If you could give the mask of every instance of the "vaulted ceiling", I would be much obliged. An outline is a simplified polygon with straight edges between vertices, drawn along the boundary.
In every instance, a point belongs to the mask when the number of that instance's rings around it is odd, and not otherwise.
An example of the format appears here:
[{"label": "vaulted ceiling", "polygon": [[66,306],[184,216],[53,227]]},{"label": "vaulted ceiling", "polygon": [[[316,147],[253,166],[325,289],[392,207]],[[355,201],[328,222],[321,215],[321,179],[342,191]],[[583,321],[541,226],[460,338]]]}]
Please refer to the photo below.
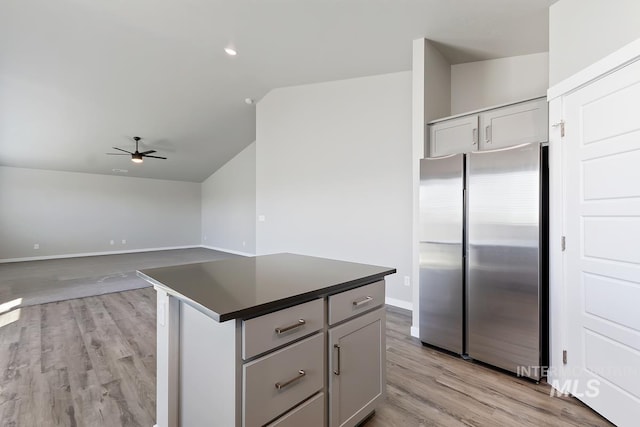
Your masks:
[{"label": "vaulted ceiling", "polygon": [[[280,87],[410,70],[412,40],[424,37],[433,40],[452,64],[539,52],[548,50],[548,7],[554,0],[108,0],[3,0],[0,4],[0,165],[106,174],[114,174],[113,169],[126,169],[131,176],[201,182],[255,139],[255,105],[245,103],[246,97],[259,101],[269,90]],[[169,160],[150,159],[139,165],[131,163],[126,156],[106,156],[114,145],[128,150],[133,148],[132,136],[143,136],[141,151],[153,149]],[[228,56],[223,49],[230,46],[237,50],[237,56]]]}]

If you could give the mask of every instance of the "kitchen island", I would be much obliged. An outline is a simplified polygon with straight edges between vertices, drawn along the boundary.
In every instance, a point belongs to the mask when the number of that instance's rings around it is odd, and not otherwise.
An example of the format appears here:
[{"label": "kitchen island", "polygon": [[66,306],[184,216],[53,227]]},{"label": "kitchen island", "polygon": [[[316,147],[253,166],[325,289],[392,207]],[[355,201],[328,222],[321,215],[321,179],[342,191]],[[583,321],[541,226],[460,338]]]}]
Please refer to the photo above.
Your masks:
[{"label": "kitchen island", "polygon": [[397,271],[391,268],[292,254],[276,254],[245,258],[236,258],[138,271],[138,275],[154,285],[157,292],[157,427],[219,426],[223,427],[288,426],[320,427],[355,426],[371,414],[382,401],[385,393],[385,346],[384,277]]}]

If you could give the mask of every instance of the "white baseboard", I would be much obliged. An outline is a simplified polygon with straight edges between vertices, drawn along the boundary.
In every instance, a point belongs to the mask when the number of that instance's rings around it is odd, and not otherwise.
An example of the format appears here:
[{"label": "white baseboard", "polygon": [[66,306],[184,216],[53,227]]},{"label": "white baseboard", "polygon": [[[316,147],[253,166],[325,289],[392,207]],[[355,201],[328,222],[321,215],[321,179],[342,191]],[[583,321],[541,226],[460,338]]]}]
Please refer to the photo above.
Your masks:
[{"label": "white baseboard", "polygon": [[29,261],[42,260],[59,259],[83,257],[109,255],[146,252],[181,249],[198,248],[202,245],[187,245],[185,246],[178,246],[154,248],[148,248],[128,250],[93,252],[68,254],[54,255],[30,257],[0,259],[0,264],[5,263]]},{"label": "white baseboard", "polygon": [[420,338],[419,333],[419,328],[415,326],[412,326],[410,332],[411,336],[416,338]]},{"label": "white baseboard", "polygon": [[385,297],[385,304],[400,308],[406,309],[412,311],[412,303],[406,301],[388,297]]},{"label": "white baseboard", "polygon": [[200,245],[200,247],[213,250],[239,255],[250,257],[255,257],[255,254],[246,252],[239,251],[223,248],[205,245]]}]

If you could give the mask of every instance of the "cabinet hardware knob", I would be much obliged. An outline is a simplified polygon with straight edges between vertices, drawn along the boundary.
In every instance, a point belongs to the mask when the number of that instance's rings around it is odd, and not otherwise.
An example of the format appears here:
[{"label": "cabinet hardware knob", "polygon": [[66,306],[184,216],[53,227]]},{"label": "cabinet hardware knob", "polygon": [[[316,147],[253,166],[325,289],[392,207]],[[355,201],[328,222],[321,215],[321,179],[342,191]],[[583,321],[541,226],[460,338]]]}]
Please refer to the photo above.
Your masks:
[{"label": "cabinet hardware knob", "polygon": [[491,141],[491,125],[487,125],[485,128],[485,141],[488,143],[492,142]]},{"label": "cabinet hardware knob", "polygon": [[473,128],[472,137],[472,145],[476,145],[476,143],[478,139],[478,130],[477,128]]},{"label": "cabinet hardware knob", "polygon": [[279,382],[275,383],[275,388],[279,390],[280,390],[298,381],[306,375],[306,372],[303,370],[299,370],[297,376],[294,377],[285,382],[281,383]]},{"label": "cabinet hardware knob", "polygon": [[355,301],[353,301],[353,306],[357,307],[368,303],[372,301],[373,299],[373,297],[371,296],[367,296],[362,299]]},{"label": "cabinet hardware knob", "polygon": [[303,319],[299,319],[298,322],[288,326],[282,327],[276,327],[275,330],[276,334],[282,334],[286,332],[302,326],[306,324],[306,321]]}]

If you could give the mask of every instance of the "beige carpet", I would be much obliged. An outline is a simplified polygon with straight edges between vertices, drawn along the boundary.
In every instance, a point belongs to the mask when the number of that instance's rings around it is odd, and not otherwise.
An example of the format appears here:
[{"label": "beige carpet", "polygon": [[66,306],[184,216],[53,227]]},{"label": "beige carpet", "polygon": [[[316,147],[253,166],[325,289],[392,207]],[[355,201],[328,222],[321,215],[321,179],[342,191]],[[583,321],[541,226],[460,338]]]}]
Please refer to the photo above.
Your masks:
[{"label": "beige carpet", "polygon": [[64,300],[117,292],[151,286],[146,282],[136,276],[135,270],[174,265],[209,261],[239,256],[223,252],[201,248],[184,249],[86,257],[21,262],[0,264],[0,305],[6,303],[13,308]]}]

